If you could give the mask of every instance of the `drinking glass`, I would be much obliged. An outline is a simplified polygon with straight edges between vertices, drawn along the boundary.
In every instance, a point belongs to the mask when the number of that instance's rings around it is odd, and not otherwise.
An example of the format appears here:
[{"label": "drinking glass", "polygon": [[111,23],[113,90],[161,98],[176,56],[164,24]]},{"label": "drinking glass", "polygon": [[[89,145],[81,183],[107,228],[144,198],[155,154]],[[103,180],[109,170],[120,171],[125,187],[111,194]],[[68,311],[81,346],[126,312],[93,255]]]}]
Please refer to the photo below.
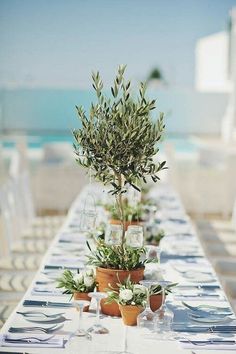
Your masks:
[{"label": "drinking glass", "polygon": [[83,210],[81,214],[80,226],[80,230],[83,232],[88,232],[93,230],[95,226],[96,216],[97,216],[96,211],[91,209],[92,210]]},{"label": "drinking glass", "polygon": [[75,336],[87,336],[88,332],[87,331],[83,329],[83,309],[90,304],[90,302],[85,300],[74,300],[73,304],[79,311],[79,325],[77,331],[75,332]]},{"label": "drinking glass", "polygon": [[103,299],[107,297],[107,293],[103,292],[90,292],[88,295],[96,300],[97,304],[96,309],[96,320],[93,326],[88,329],[88,332],[96,334],[105,334],[109,333],[109,330],[101,324],[100,319],[100,303],[101,299]]},{"label": "drinking glass", "polygon": [[136,248],[141,248],[143,245],[143,227],[138,225],[129,225],[126,234],[126,244],[131,247]]},{"label": "drinking glass", "polygon": [[161,285],[162,289],[162,302],[161,307],[157,310],[155,312],[156,317],[155,318],[155,329],[159,338],[163,339],[169,339],[171,336],[171,332],[174,315],[174,314],[168,307],[165,301],[165,293],[166,287],[172,282],[166,281],[160,281],[159,284]]},{"label": "drinking glass", "polygon": [[147,295],[146,306],[143,312],[140,313],[137,318],[137,324],[139,327],[143,327],[149,329],[149,330],[153,330],[155,325],[155,317],[156,317],[155,313],[151,310],[150,306],[150,302],[149,287],[155,283],[151,280],[143,280],[139,283],[146,287]]},{"label": "drinking glass", "polygon": [[122,225],[116,225],[110,224],[112,225],[108,225],[105,234],[105,243],[109,245],[120,245],[122,242]]}]

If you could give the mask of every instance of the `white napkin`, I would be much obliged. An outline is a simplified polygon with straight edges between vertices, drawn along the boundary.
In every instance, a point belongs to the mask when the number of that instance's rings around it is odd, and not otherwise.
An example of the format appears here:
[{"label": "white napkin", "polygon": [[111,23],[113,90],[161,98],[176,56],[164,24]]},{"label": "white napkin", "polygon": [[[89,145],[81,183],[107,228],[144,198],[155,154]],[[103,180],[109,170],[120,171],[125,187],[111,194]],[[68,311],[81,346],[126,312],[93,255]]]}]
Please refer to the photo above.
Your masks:
[{"label": "white napkin", "polygon": [[36,286],[32,289],[31,293],[32,295],[36,295],[43,296],[41,295],[56,296],[61,296],[63,295],[63,291],[61,289],[53,288],[55,287],[40,286]]},{"label": "white napkin", "polygon": [[20,333],[9,333],[5,334],[1,334],[0,337],[0,346],[7,347],[22,347],[43,348],[64,348],[65,341],[64,338],[57,336],[58,337],[55,336],[47,341],[48,342],[31,342],[25,343],[17,342],[13,343],[7,342],[5,340],[6,338],[11,339],[30,338],[34,337],[42,339],[50,338],[51,336],[52,335],[44,334],[40,334],[34,335],[36,334]]}]

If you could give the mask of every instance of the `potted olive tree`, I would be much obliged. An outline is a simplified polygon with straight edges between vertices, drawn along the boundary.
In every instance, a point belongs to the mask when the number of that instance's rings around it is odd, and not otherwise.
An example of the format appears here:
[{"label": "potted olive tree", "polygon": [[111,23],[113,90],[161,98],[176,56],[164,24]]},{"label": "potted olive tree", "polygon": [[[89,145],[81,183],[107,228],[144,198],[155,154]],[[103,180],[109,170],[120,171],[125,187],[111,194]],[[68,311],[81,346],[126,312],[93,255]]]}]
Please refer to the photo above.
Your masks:
[{"label": "potted olive tree", "polygon": [[[103,241],[99,241],[90,258],[90,263],[97,266],[96,274],[97,274],[98,289],[104,292],[109,283],[118,284],[117,271],[119,271],[119,277],[123,278],[121,271],[125,271],[124,277],[130,276],[131,280],[137,282],[143,278],[144,264],[143,257],[146,249],[132,249],[125,244],[125,230],[124,195],[130,186],[139,191],[140,182],[146,183],[149,176],[153,182],[159,181],[158,172],[166,168],[166,161],[154,162],[154,156],[159,152],[158,143],[161,139],[164,128],[163,113],[159,113],[159,117],[155,122],[150,113],[155,109],[155,100],[149,100],[146,96],[146,88],[144,84],[140,83],[138,98],[133,98],[131,94],[131,82],[124,79],[125,66],[120,66],[111,89],[111,97],[107,97],[103,92],[103,83],[98,72],[92,74],[93,86],[96,93],[97,102],[91,104],[89,115],[86,113],[82,106],[76,108],[83,127],[73,132],[76,141],[74,145],[78,163],[89,170],[95,179],[110,187],[109,193],[115,196],[120,221],[123,227],[123,234],[120,246],[105,245]],[[105,301],[101,301],[102,311],[108,314],[115,314],[104,308]],[[115,304],[117,308],[115,312],[119,311],[117,304]]]}]

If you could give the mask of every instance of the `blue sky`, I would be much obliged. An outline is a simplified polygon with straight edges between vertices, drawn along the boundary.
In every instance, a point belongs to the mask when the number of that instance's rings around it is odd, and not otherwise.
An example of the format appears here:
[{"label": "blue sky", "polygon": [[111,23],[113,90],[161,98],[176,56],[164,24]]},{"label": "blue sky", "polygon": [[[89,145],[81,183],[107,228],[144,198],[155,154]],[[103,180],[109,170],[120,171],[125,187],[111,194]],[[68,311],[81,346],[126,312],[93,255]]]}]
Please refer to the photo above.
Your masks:
[{"label": "blue sky", "polygon": [[197,39],[202,37],[225,29],[230,8],[236,4],[236,0],[102,0],[0,0],[0,87],[4,86],[69,87],[88,88],[90,84],[90,74],[92,70],[99,69],[104,77],[105,84],[109,84],[113,77],[118,64],[123,63],[128,65],[128,74],[135,80],[145,79],[151,68],[157,66],[161,69],[166,79],[169,83],[184,87],[193,86],[194,78],[194,50]]}]

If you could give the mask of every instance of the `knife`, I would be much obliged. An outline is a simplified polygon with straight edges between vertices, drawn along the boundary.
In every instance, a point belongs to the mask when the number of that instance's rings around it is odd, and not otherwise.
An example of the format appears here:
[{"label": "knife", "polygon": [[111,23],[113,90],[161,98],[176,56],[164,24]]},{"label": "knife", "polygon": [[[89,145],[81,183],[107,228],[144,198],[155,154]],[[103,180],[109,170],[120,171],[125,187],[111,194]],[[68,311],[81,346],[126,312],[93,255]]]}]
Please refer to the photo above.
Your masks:
[{"label": "knife", "polygon": [[185,289],[189,289],[193,288],[196,289],[211,290],[220,289],[220,286],[218,285],[212,285],[208,284],[210,285],[178,285],[177,288]]},{"label": "knife", "polygon": [[48,301],[44,301],[28,300],[24,300],[23,305],[23,306],[40,307],[72,307],[74,306],[70,303],[52,302]]},{"label": "knife", "polygon": [[82,267],[74,266],[57,266],[49,265],[45,265],[44,270],[58,270],[71,269],[75,269],[77,270],[78,269]]},{"label": "knife", "polygon": [[215,345],[213,344],[226,344],[231,345],[236,344],[236,341],[234,340],[190,340],[192,341],[188,340],[180,340],[181,343],[187,343],[196,345],[204,344],[208,345],[209,344]]}]

